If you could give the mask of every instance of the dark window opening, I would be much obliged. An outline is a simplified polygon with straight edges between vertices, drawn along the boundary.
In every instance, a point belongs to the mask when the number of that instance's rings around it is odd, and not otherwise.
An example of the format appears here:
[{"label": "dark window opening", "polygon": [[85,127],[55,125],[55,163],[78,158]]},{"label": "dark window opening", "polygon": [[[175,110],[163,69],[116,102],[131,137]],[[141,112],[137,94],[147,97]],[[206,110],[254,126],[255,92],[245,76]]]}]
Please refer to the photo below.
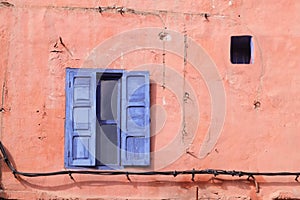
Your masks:
[{"label": "dark window opening", "polygon": [[247,35],[243,36],[231,36],[230,55],[230,59],[232,64],[249,64],[253,63],[253,57],[252,53],[253,51],[252,36],[248,36]]},{"label": "dark window opening", "polygon": [[123,74],[118,74],[98,74],[98,80],[96,95],[96,112],[98,124],[96,132],[97,132],[96,138],[97,142],[96,149],[96,165],[100,166],[115,165],[120,165],[120,131],[119,127],[120,117],[120,100],[121,96],[120,79]]}]

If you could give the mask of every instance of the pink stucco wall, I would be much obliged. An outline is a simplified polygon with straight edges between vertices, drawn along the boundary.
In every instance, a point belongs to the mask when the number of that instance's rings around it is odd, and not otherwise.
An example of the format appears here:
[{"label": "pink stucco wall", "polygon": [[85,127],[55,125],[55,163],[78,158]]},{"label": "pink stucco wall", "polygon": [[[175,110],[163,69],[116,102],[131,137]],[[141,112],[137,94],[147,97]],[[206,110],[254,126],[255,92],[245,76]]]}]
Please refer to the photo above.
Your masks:
[{"label": "pink stucco wall", "polygon": [[[146,0],[142,1],[128,0],[85,1],[55,0],[36,1],[30,0],[11,0],[9,4],[0,2],[0,67],[1,105],[3,109],[0,114],[1,126],[0,137],[17,169],[28,172],[43,172],[64,170],[65,72],[65,68],[95,67],[122,69],[145,69],[150,71],[151,87],[151,167],[143,169],[135,168],[124,170],[183,170],[212,168],[225,170],[264,171],[300,171],[299,141],[300,97],[299,55],[300,51],[300,1],[217,0],[185,1],[181,0],[165,1]],[[124,175],[115,177],[84,175],[74,175],[75,182],[66,176],[15,179],[3,161],[1,161],[1,197],[13,199],[197,199],[247,199],[300,198],[300,184],[294,181],[294,177],[256,177],[260,189],[257,193],[254,183],[243,178],[219,176],[215,179],[211,175],[195,176],[195,182],[191,182],[191,176],[166,177],[158,176],[132,176],[130,183]],[[244,34],[253,36],[254,50],[254,63],[237,65],[230,64],[230,36]],[[173,36],[159,41],[159,35],[154,32],[160,29]],[[127,52],[118,51],[120,46],[137,47],[133,51]],[[139,35],[139,30],[149,30],[149,35]],[[111,8],[99,13],[98,6]],[[191,51],[194,44],[199,51],[195,52]],[[260,102],[260,106],[255,108],[254,102]],[[177,54],[171,48],[177,49],[181,53]],[[125,13],[118,12],[122,7]],[[188,42],[184,43],[185,34]],[[106,48],[111,48],[107,55]]]}]

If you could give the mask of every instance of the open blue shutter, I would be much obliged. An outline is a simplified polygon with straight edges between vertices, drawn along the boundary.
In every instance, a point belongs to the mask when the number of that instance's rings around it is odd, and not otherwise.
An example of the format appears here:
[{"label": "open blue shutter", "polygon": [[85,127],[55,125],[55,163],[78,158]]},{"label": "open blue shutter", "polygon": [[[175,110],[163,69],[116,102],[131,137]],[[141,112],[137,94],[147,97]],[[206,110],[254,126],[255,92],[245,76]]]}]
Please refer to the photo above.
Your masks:
[{"label": "open blue shutter", "polygon": [[96,125],[96,96],[96,74],[89,70],[77,69],[67,69],[66,82],[66,155],[67,159],[65,161],[66,166],[95,166],[96,138],[96,131],[95,133]]},{"label": "open blue shutter", "polygon": [[121,164],[124,166],[146,166],[150,165],[150,101],[149,94],[150,96],[149,74],[148,72],[133,71],[129,72],[124,72],[122,79],[122,94],[121,133]]}]

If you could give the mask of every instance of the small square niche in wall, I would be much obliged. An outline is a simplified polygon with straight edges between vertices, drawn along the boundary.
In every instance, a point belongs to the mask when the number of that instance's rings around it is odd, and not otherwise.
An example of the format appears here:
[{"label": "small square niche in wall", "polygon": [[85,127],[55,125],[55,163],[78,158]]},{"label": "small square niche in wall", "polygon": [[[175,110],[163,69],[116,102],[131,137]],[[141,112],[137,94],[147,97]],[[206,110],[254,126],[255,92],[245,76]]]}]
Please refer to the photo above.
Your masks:
[{"label": "small square niche in wall", "polygon": [[242,35],[244,36],[231,36],[230,55],[230,59],[232,64],[252,64],[253,62],[253,49],[252,36],[246,35]]}]

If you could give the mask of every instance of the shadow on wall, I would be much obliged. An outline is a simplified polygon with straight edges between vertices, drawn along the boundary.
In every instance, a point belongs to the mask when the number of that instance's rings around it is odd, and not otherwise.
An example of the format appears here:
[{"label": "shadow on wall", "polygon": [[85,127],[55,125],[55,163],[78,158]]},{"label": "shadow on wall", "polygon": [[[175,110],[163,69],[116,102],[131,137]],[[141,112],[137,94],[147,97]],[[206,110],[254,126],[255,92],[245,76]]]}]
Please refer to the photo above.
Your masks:
[{"label": "shadow on wall", "polygon": [[[202,173],[198,174],[187,174],[186,171],[179,177],[173,176],[169,176],[167,181],[166,176],[162,176],[171,174],[156,174],[155,180],[145,179],[144,176],[149,175],[155,175],[153,174],[142,174],[143,178],[138,178],[138,174],[134,175],[130,174],[130,179],[127,171],[110,171],[111,173],[115,172],[118,174],[113,174],[116,179],[112,179],[85,181],[81,179],[85,176],[92,176],[92,174],[86,173],[89,171],[81,171],[80,177],[81,181],[77,181],[79,177],[74,176],[75,171],[45,172],[39,174],[49,174],[47,175],[38,175],[43,177],[42,179],[46,179],[51,175],[64,176],[69,175],[72,183],[62,184],[58,181],[56,181],[57,185],[47,185],[48,181],[42,181],[41,185],[41,179],[22,179],[22,174],[28,174],[24,176],[35,177],[30,175],[36,172],[25,173],[27,172],[20,172],[14,168],[16,165],[10,153],[0,142],[2,158],[6,163],[1,162],[3,171],[8,172],[13,172],[12,176],[15,175],[15,177],[22,185],[40,190],[53,191],[60,191],[76,187],[80,189],[85,186],[92,187],[124,186],[131,186],[136,189],[139,187],[179,187],[183,189],[197,188],[201,190],[209,191],[209,187],[218,187],[224,190],[231,190],[231,188],[238,188],[244,190],[255,190],[258,194],[260,187],[264,187],[276,186],[281,188],[286,187],[300,188],[300,184],[297,182],[274,182],[268,180],[268,182],[259,175],[256,180],[251,174],[248,178],[231,178],[225,179],[224,175],[229,175],[227,174],[221,174],[216,177],[212,174],[206,174]],[[93,174],[99,176],[112,175],[107,171],[101,171],[103,174]],[[282,193],[272,198],[273,199],[282,199]],[[294,195],[284,195],[286,199],[299,199],[297,198],[289,198]],[[4,193],[0,193],[3,199]],[[2,191],[6,188],[1,187]],[[260,180],[259,186],[257,180]],[[205,170],[209,172],[213,170]],[[35,181],[40,183],[35,183]]]}]

